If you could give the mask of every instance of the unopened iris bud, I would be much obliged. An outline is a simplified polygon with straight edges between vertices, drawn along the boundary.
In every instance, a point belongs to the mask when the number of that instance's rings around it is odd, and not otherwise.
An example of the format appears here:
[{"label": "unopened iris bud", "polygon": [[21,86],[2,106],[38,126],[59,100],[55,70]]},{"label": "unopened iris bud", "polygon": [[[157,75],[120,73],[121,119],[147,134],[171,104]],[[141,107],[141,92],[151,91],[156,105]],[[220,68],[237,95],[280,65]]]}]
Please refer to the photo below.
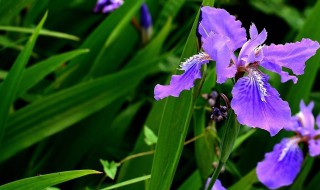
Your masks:
[{"label": "unopened iris bud", "polygon": [[153,33],[152,18],[147,6],[145,3],[143,3],[140,10],[140,14],[141,30],[142,40],[143,44],[146,44],[151,38]]}]

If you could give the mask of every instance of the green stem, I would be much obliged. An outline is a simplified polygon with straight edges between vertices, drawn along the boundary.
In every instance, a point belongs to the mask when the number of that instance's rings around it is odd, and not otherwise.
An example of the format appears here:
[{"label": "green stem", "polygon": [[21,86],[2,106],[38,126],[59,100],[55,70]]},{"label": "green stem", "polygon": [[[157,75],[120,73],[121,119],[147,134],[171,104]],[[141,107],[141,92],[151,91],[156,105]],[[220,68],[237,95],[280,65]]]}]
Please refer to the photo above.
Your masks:
[{"label": "green stem", "polygon": [[219,163],[212,176],[209,184],[206,189],[207,190],[211,190],[213,187],[215,182],[219,175],[224,164],[224,162],[223,164],[220,160]]}]

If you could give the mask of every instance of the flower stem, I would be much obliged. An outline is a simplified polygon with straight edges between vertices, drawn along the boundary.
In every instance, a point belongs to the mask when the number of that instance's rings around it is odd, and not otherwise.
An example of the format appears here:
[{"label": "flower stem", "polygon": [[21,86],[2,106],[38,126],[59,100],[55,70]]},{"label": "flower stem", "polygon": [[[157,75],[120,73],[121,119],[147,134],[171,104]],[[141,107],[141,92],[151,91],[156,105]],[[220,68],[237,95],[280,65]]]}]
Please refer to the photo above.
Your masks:
[{"label": "flower stem", "polygon": [[214,172],[212,176],[209,184],[207,188],[205,189],[207,190],[211,190],[213,187],[215,182],[219,175],[224,164],[224,162],[223,164],[220,160],[218,164],[218,165]]}]

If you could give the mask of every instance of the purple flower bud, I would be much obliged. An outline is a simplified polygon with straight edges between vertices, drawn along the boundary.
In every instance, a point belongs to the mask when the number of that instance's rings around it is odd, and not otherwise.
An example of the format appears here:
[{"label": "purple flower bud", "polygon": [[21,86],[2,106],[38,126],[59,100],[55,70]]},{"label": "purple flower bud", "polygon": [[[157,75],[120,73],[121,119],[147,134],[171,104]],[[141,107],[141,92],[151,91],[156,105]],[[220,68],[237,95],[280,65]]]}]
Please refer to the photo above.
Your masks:
[{"label": "purple flower bud", "polygon": [[152,19],[151,15],[149,11],[146,3],[143,3],[140,10],[140,18],[142,34],[142,40],[144,44],[148,42],[150,39],[152,35],[153,31],[152,23]]}]

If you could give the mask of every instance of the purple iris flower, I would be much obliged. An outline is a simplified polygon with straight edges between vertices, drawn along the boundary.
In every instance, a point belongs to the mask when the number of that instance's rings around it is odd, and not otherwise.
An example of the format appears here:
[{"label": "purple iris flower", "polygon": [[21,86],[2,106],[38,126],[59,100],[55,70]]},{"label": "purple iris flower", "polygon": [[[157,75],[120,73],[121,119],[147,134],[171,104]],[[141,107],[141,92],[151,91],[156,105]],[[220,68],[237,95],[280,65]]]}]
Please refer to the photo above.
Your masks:
[{"label": "purple iris flower", "polygon": [[153,33],[152,18],[147,5],[146,3],[143,3],[140,9],[140,19],[141,23],[142,39],[143,43],[146,44],[151,38]]},{"label": "purple iris flower", "polygon": [[315,119],[312,112],[314,104],[312,101],[309,105],[305,105],[303,101],[301,101],[300,106],[300,111],[297,115],[293,117],[293,121],[291,126],[287,126],[286,130],[294,131],[297,135],[293,137],[289,138],[285,138],[278,144],[276,144],[272,152],[266,154],[264,160],[258,163],[256,171],[259,180],[270,189],[276,189],[280,187],[292,184],[294,180],[300,171],[303,160],[303,154],[302,150],[298,146],[299,143],[305,143],[308,147],[310,156],[314,157],[320,155],[320,128],[320,115],[318,116],[316,121],[318,128],[316,129],[314,128],[315,124]]},{"label": "purple iris flower", "polygon": [[99,13],[97,12],[101,12],[105,14],[113,11],[120,7],[124,2],[123,0],[98,0],[96,5],[94,9],[94,12]]},{"label": "purple iris flower", "polygon": [[[215,183],[212,189],[210,190],[225,190],[227,189],[223,187],[219,179],[216,179]],[[208,187],[210,182],[211,178],[208,178],[207,182],[206,183],[205,189]]]},{"label": "purple iris flower", "polygon": [[[263,45],[267,37],[267,33],[264,28],[260,34],[253,23],[249,30],[250,38],[246,39],[246,31],[242,26],[241,22],[231,15],[226,10],[209,7],[202,7],[200,20],[198,31],[201,36],[203,52],[193,56],[181,64],[181,69],[185,72],[181,75],[173,75],[169,85],[156,85],[154,92],[156,101],[157,100],[170,96],[178,97],[181,91],[191,89],[194,85],[194,80],[201,78],[201,66],[212,60],[216,62],[217,83],[224,83],[227,79],[235,77],[236,83],[232,91],[233,98],[231,104],[231,106],[237,115],[239,123],[252,127],[257,127],[267,130],[273,136],[286,126],[291,117],[291,111],[287,102],[283,101],[280,97],[278,92],[268,83],[269,77],[260,71],[260,66],[281,76],[281,82],[285,82],[291,80],[295,83],[298,81],[296,75],[300,75],[304,73],[305,63],[310,57],[314,55],[319,47],[319,43],[308,39],[303,39],[299,42],[280,45],[271,44],[270,46]],[[282,70],[282,66],[292,70],[293,76],[287,72]],[[238,57],[233,53],[241,47]]]}]

